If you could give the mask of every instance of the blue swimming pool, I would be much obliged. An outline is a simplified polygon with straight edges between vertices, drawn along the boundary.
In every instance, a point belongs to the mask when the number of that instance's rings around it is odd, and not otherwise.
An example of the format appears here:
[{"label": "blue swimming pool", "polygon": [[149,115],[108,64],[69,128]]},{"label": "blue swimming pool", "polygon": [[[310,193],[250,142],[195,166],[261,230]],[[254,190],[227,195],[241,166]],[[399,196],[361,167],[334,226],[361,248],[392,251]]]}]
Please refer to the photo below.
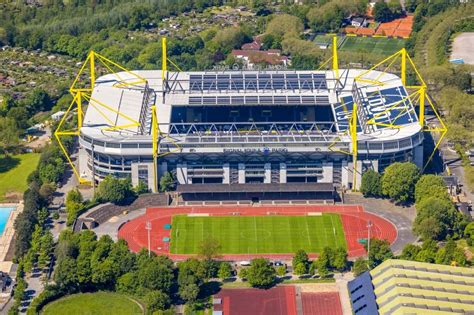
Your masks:
[{"label": "blue swimming pool", "polygon": [[11,212],[16,208],[14,207],[0,207],[0,235],[2,234],[4,230],[9,217]]}]

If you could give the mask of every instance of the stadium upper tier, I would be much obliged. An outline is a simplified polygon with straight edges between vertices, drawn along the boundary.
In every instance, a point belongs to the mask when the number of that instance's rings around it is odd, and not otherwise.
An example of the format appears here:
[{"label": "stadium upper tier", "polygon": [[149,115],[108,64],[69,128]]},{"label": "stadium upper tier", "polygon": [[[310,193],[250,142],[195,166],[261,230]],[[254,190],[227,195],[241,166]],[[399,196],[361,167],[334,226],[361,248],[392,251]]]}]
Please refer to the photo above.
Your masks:
[{"label": "stadium upper tier", "polygon": [[[181,144],[192,143],[202,143],[206,145],[232,143],[297,143],[301,145],[305,143],[321,144],[336,143],[343,149],[352,141],[348,130],[354,107],[357,103],[357,132],[360,151],[398,150],[402,148],[414,147],[422,141],[421,129],[414,107],[399,77],[390,73],[350,69],[339,71],[339,80],[335,79],[334,71],[253,71],[205,72],[166,72],[164,81],[161,71],[136,71],[132,74],[123,72],[105,75],[96,80],[81,130],[82,139],[86,142],[109,143],[111,148],[142,148],[150,150],[151,135],[152,105],[156,105],[156,113],[160,131]],[[146,83],[136,84],[138,77],[145,79]],[[161,145],[166,145],[166,139]]]}]

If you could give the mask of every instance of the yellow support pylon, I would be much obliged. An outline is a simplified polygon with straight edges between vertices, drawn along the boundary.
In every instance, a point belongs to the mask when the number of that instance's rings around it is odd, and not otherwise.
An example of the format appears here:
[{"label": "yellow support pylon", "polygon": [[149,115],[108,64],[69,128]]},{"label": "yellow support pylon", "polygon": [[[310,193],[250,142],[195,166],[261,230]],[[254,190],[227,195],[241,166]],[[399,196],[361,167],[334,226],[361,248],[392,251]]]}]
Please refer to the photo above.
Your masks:
[{"label": "yellow support pylon", "polygon": [[338,61],[337,42],[337,35],[334,35],[333,37],[332,50],[332,66],[334,73],[336,81],[335,80],[335,84],[336,86],[339,79],[339,68]]},{"label": "yellow support pylon", "polygon": [[[137,121],[105,104],[92,98],[92,92],[96,83],[97,75],[97,68],[98,64],[102,65],[108,72],[116,77],[118,82],[113,86],[117,88],[143,84],[147,82],[145,79],[103,56],[92,51],[90,51],[71,85],[69,90],[73,97],[72,101],[54,132],[54,136],[80,184],[91,184],[91,182],[82,178],[60,139],[65,136],[79,136],[81,127],[83,127],[84,119],[83,100],[88,101],[90,105],[97,109],[97,111],[108,120],[111,126],[103,130],[119,130],[141,125]],[[115,125],[99,107],[112,112],[130,121],[130,124],[119,126]],[[75,108],[77,111],[77,125],[71,130],[63,130],[65,122],[70,114],[74,112]],[[126,80],[119,75],[113,68],[119,69],[129,75]],[[82,77],[87,76],[85,83],[80,83]],[[133,79],[130,82],[130,76]],[[85,73],[89,70],[88,74]]]},{"label": "yellow support pylon", "polygon": [[165,73],[167,70],[167,46],[166,37],[163,37],[162,40],[162,80],[164,83],[165,79]]},{"label": "yellow support pylon", "polygon": [[357,169],[358,153],[357,132],[357,103],[354,102],[353,105],[350,130],[351,130],[352,151],[353,163],[353,184],[352,189],[353,191],[357,191]]}]

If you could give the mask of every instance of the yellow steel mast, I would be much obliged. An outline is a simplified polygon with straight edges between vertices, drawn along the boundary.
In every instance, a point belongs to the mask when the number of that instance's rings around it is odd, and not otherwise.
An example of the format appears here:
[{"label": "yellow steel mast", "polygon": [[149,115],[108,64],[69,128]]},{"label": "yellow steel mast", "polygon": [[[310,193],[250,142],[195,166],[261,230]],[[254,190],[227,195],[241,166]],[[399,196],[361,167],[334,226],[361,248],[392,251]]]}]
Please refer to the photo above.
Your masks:
[{"label": "yellow steel mast", "polygon": [[332,50],[332,66],[334,73],[336,81],[335,82],[335,86],[336,88],[339,78],[339,68],[338,61],[337,42],[337,35],[334,35],[333,37]]}]

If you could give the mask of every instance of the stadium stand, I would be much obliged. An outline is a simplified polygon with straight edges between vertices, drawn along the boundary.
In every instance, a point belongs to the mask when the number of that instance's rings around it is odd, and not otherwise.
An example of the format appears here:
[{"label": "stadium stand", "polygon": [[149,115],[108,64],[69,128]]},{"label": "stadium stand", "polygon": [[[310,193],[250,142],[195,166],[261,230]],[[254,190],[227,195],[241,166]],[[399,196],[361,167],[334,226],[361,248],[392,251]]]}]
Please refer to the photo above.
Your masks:
[{"label": "stadium stand", "polygon": [[389,314],[474,314],[474,269],[402,260],[391,259],[386,261],[369,272],[365,273],[348,283],[348,286],[354,313],[358,315]]}]

